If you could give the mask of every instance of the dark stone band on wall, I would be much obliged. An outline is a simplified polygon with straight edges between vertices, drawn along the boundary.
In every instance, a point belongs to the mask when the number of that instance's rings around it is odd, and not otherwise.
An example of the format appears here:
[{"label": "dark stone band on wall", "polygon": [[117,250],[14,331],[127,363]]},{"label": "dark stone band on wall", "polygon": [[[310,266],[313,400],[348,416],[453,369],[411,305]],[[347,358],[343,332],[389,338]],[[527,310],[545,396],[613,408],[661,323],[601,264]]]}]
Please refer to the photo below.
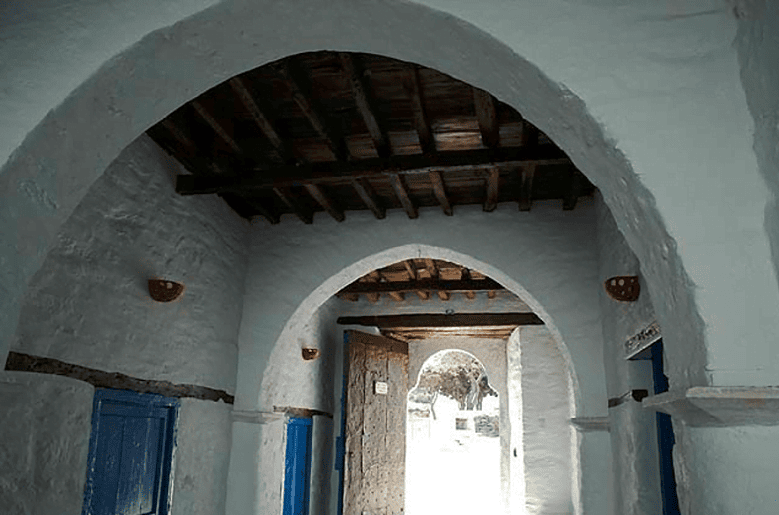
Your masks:
[{"label": "dark stone band on wall", "polygon": [[63,362],[55,359],[29,355],[23,353],[9,352],[5,367],[6,371],[19,371],[58,375],[80,380],[91,384],[97,388],[109,388],[131,390],[140,393],[153,393],[171,397],[183,397],[214,401],[222,401],[228,404],[234,404],[234,396],[222,390],[218,390],[202,386],[183,384],[177,384],[166,381],[159,381],[139,379],[119,373],[111,373]]}]

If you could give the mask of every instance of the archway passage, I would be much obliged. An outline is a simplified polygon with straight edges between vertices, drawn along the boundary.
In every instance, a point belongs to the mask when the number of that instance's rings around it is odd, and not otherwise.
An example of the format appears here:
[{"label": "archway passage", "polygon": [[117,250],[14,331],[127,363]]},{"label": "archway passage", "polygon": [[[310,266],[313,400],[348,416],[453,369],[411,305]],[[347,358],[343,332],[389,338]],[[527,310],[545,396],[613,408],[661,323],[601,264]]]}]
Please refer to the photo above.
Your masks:
[{"label": "archway passage", "polygon": [[471,354],[458,350],[446,350],[438,352],[426,360],[420,372],[416,386],[408,393],[406,476],[406,513],[413,515],[431,513],[449,513],[453,515],[476,513],[499,513],[501,496],[500,455],[500,410],[497,391],[490,385],[485,366]]}]

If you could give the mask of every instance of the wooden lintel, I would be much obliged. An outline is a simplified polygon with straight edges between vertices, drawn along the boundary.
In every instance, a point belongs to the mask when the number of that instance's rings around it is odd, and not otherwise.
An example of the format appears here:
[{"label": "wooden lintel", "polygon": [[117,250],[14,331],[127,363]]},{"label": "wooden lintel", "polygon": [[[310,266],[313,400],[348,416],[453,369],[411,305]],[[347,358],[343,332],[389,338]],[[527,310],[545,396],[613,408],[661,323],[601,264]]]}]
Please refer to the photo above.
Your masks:
[{"label": "wooden lintel", "polygon": [[343,139],[333,133],[311,98],[309,81],[304,72],[292,61],[288,61],[276,67],[279,74],[284,78],[288,85],[293,99],[308,120],[312,127],[325,142],[331,151],[335,159],[343,161],[348,158],[348,150]]},{"label": "wooden lintel", "polygon": [[513,312],[509,313],[487,313],[427,314],[386,315],[374,316],[349,316],[337,318],[337,323],[341,325],[356,325],[378,327],[382,328],[389,327],[470,327],[544,325],[543,321],[534,313],[522,313]]},{"label": "wooden lintel", "polygon": [[536,165],[532,164],[528,164],[528,165],[521,167],[520,173],[521,175],[521,182],[518,203],[519,211],[530,211],[532,204],[532,188]]},{"label": "wooden lintel", "polygon": [[573,210],[577,203],[579,195],[580,196],[583,183],[582,176],[575,168],[571,167],[570,169],[569,182],[567,191],[563,200],[563,210]]},{"label": "wooden lintel", "polygon": [[475,88],[473,88],[473,94],[476,116],[477,116],[483,144],[486,148],[493,148],[498,146],[499,140],[499,132],[496,109],[493,97],[486,91]]},{"label": "wooden lintel", "polygon": [[286,165],[259,171],[246,170],[239,174],[240,178],[224,178],[221,183],[207,181],[201,185],[197,176],[187,176],[183,181],[177,182],[177,192],[184,195],[233,191],[237,193],[244,193],[249,190],[261,190],[276,186],[289,186],[303,182],[312,181],[319,183],[326,183],[330,181],[341,181],[345,178],[393,177],[399,174],[417,174],[438,171],[443,173],[487,169],[494,167],[509,167],[513,168],[535,164],[571,164],[569,160],[562,151],[551,145],[547,145],[531,151],[521,148],[480,149],[463,151],[441,152],[429,156],[421,155],[395,155],[385,159],[375,158],[362,160],[308,163],[298,166]]},{"label": "wooden lintel", "polygon": [[453,216],[453,210],[446,193],[443,178],[439,171],[431,171],[429,175],[433,186],[434,193],[445,215],[449,216]]},{"label": "wooden lintel", "polygon": [[376,115],[377,111],[375,108],[369,85],[364,78],[364,71],[358,57],[354,57],[348,53],[339,53],[339,57],[343,68],[349,80],[358,109],[364,121],[374,143],[377,154],[381,157],[388,157],[391,152],[388,138],[385,132],[383,131]]},{"label": "wooden lintel", "polygon": [[416,207],[410,198],[407,191],[402,177],[398,174],[392,174],[390,177],[393,188],[400,202],[410,219],[414,219],[418,217],[418,212]]},{"label": "wooden lintel", "polygon": [[278,187],[274,187],[273,190],[276,195],[288,208],[292,210],[299,219],[306,224],[310,224],[313,223],[313,213],[301,207],[295,199],[295,196],[286,188]]},{"label": "wooden lintel", "polygon": [[420,84],[418,70],[415,64],[410,64],[408,72],[408,91],[411,101],[414,117],[415,126],[419,139],[422,150],[424,154],[433,154],[436,150],[435,143],[426,112],[423,101],[423,95]]},{"label": "wooden lintel", "polygon": [[383,219],[386,215],[386,210],[380,205],[380,201],[376,196],[369,182],[366,178],[361,178],[359,179],[353,179],[352,182],[353,186],[362,200],[371,211],[377,219]]},{"label": "wooden lintel", "polygon": [[488,212],[494,211],[496,209],[498,200],[498,190],[500,170],[496,167],[493,167],[488,170],[486,189],[486,198],[483,207],[483,211]]},{"label": "wooden lintel", "polygon": [[212,129],[221,139],[237,153],[241,154],[242,150],[235,140],[222,126],[203,106],[199,101],[195,100],[190,102],[192,106],[198,114]]},{"label": "wooden lintel", "polygon": [[504,288],[500,283],[489,278],[483,279],[452,280],[430,279],[422,279],[406,281],[374,282],[357,282],[343,288],[340,292],[362,294],[374,292],[386,293],[393,292],[412,292],[420,290],[431,291],[450,291],[448,292],[503,290]]},{"label": "wooden lintel", "polygon": [[271,122],[259,107],[254,97],[240,77],[233,77],[229,82],[229,84],[236,95],[250,114],[260,130],[269,141],[283,161],[291,161],[293,158],[292,153]]},{"label": "wooden lintel", "polygon": [[320,187],[315,184],[309,183],[305,183],[304,186],[309,193],[336,221],[341,222],[346,218],[344,212],[335,206],[335,205],[320,188]]}]

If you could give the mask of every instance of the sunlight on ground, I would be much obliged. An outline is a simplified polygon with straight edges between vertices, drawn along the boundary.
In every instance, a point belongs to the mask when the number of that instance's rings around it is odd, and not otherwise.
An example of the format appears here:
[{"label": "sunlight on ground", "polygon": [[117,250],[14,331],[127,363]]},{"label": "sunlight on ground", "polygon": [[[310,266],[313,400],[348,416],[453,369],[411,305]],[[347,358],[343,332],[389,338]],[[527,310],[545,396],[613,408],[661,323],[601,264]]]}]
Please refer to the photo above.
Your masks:
[{"label": "sunlight on ground", "polygon": [[497,396],[484,398],[482,411],[459,411],[457,401],[440,395],[434,403],[434,414],[426,417],[412,413],[408,414],[406,461],[406,515],[422,515],[441,514],[452,515],[497,514],[502,513],[500,489],[500,438],[496,435],[486,436],[475,431],[475,418],[486,415],[497,417],[499,412]]}]

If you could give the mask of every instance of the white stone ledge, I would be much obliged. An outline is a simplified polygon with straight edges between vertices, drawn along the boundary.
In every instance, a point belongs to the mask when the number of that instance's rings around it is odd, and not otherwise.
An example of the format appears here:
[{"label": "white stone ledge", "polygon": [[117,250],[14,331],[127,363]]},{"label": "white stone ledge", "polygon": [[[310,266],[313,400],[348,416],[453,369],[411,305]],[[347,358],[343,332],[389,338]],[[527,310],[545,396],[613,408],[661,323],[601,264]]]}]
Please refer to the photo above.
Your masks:
[{"label": "white stone ledge", "polygon": [[683,391],[672,391],[644,398],[642,404],[645,408],[666,413],[694,427],[719,427],[759,425],[764,426],[779,425],[779,387],[693,387]]},{"label": "white stone ledge", "polygon": [[608,432],[610,429],[609,420],[608,416],[603,416],[599,417],[578,417],[570,419],[570,423],[574,426],[576,430],[583,433],[586,432]]}]

